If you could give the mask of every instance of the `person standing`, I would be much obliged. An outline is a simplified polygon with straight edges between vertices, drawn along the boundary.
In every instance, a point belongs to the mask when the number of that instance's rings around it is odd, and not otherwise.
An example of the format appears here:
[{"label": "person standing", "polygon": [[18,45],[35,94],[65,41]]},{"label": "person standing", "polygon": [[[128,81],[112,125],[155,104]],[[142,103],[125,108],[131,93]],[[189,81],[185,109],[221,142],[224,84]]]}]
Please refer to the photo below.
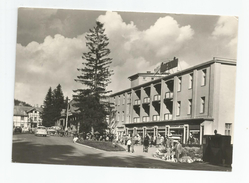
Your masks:
[{"label": "person standing", "polygon": [[177,161],[178,162],[179,162],[179,158],[182,152],[182,146],[180,142],[178,141],[180,140],[178,140],[175,146],[175,154]]},{"label": "person standing", "polygon": [[146,135],[144,139],[143,146],[144,144],[143,151],[144,152],[148,152],[149,143],[149,139],[150,140],[148,135]]},{"label": "person standing", "polygon": [[134,148],[136,141],[136,136],[133,136],[131,139],[131,152],[134,153]]},{"label": "person standing", "polygon": [[130,137],[127,141],[127,146],[128,152],[130,152],[131,142],[132,144]]}]

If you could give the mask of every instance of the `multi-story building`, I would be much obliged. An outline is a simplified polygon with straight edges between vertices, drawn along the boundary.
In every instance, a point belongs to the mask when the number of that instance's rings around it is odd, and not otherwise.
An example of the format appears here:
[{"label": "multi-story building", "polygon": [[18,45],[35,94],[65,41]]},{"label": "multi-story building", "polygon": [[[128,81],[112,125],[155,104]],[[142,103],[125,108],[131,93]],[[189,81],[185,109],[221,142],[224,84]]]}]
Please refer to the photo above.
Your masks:
[{"label": "multi-story building", "polygon": [[34,127],[41,126],[42,124],[41,113],[42,115],[42,108],[34,107],[26,111],[28,115],[29,121],[32,128]]},{"label": "multi-story building", "polygon": [[139,73],[129,77],[131,81],[131,88],[115,93],[110,96],[112,101],[115,105],[117,129],[117,135],[136,133],[143,137],[147,134],[151,136],[166,135],[171,135],[180,137],[183,143],[187,143],[191,132],[201,145],[203,135],[213,135],[215,130],[222,135],[231,135],[233,141],[234,112],[235,100],[236,60],[231,60],[214,58],[213,60],[197,65],[187,69],[163,76],[159,78],[154,77],[149,73]]},{"label": "multi-story building", "polygon": [[29,119],[28,115],[26,111],[30,109],[31,108],[26,106],[20,105],[18,106],[14,106],[13,117],[13,126],[16,127],[18,126],[24,128],[24,127],[28,127],[30,126]]},{"label": "multi-story building", "polygon": [[13,124],[15,126],[27,127],[28,128],[32,127],[36,127],[40,125],[42,125],[42,121],[41,116],[42,112],[42,108],[36,107],[23,106],[21,103],[20,105],[16,106],[14,106]]}]

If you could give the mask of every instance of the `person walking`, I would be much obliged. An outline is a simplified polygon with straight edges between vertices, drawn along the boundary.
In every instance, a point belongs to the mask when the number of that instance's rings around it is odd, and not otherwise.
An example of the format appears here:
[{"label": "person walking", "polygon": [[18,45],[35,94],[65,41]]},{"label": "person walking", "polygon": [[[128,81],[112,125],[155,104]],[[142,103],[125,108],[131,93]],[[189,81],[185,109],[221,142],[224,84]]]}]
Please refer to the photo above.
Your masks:
[{"label": "person walking", "polygon": [[143,146],[144,144],[143,151],[144,152],[148,152],[149,142],[149,137],[147,134],[144,139]]},{"label": "person walking", "polygon": [[131,142],[132,144],[130,137],[127,141],[127,146],[128,152],[130,152]]}]

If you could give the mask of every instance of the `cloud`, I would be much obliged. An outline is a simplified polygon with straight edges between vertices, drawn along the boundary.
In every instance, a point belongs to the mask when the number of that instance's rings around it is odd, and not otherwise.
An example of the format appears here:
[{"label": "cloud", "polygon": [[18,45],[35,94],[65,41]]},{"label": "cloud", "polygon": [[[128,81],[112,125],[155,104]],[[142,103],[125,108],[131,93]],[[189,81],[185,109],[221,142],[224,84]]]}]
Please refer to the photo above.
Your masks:
[{"label": "cloud", "polygon": [[130,82],[127,78],[132,75],[139,72],[153,71],[157,64],[163,61],[167,61],[167,58],[173,58],[175,53],[184,47],[188,41],[192,39],[194,32],[189,25],[181,27],[172,17],[168,16],[162,17],[158,19],[155,23],[146,30],[142,31],[138,30],[136,26],[133,22],[127,23],[124,22],[119,14],[115,12],[106,12],[106,14],[99,16],[97,20],[103,23],[106,30],[105,32],[107,35],[110,41],[109,47],[111,51],[110,57],[113,58],[112,66],[114,69],[114,74],[112,77],[112,84],[108,87],[114,91],[117,91],[128,88],[130,86]]},{"label": "cloud", "polygon": [[217,37],[221,36],[236,37],[237,35],[238,19],[239,18],[226,16],[221,16],[218,20],[215,27],[213,33],[212,31],[212,36]]},{"label": "cloud", "polygon": [[[85,40],[81,38],[65,38],[64,36],[56,34],[54,37],[48,36],[45,38],[43,43],[32,42],[25,46],[18,44],[16,48],[17,52],[16,63],[16,84],[15,97],[18,97],[18,99],[26,101],[32,104],[42,104],[49,87],[55,88],[59,84],[61,84],[65,96],[71,97],[72,93],[72,90],[81,87],[81,85],[75,82],[76,76],[79,75],[77,68],[81,67],[82,59],[81,60],[82,52],[86,52],[85,44]],[[30,88],[29,92],[26,91]],[[28,92],[29,96],[26,96]]]},{"label": "cloud", "polygon": [[227,53],[228,56],[232,56],[236,58],[237,52],[237,48],[238,30],[238,19],[237,17],[221,16],[218,20],[212,33],[212,39],[216,41],[218,41],[226,48],[223,48],[228,50]]}]

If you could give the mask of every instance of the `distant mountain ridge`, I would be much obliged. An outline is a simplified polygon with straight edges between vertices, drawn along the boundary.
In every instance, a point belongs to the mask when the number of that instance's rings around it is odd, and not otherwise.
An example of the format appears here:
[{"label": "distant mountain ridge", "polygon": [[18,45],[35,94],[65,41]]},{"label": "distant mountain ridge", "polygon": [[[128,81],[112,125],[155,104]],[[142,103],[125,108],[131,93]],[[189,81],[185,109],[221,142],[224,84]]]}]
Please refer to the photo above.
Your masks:
[{"label": "distant mountain ridge", "polygon": [[21,105],[29,107],[33,107],[31,105],[23,101],[17,100],[19,99],[14,99],[14,106],[17,106],[21,104]]}]

